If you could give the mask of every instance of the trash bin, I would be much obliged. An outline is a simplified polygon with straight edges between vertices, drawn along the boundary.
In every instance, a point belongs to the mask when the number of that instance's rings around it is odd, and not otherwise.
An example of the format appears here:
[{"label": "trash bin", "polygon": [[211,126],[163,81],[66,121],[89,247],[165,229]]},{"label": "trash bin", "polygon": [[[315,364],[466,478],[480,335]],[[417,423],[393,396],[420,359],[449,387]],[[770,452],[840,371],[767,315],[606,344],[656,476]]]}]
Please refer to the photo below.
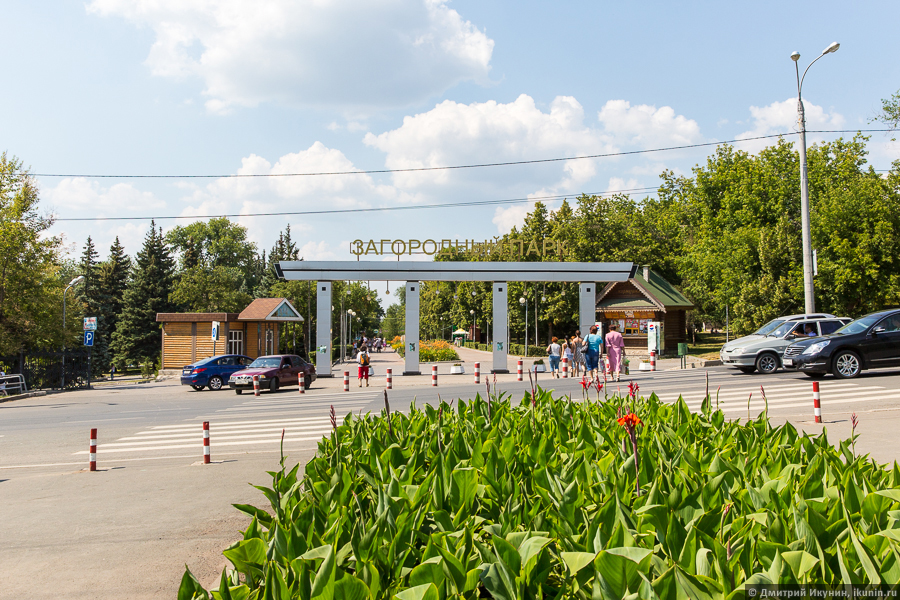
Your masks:
[{"label": "trash bin", "polygon": [[678,343],[678,356],[686,356],[688,353],[688,344],[686,343]]}]

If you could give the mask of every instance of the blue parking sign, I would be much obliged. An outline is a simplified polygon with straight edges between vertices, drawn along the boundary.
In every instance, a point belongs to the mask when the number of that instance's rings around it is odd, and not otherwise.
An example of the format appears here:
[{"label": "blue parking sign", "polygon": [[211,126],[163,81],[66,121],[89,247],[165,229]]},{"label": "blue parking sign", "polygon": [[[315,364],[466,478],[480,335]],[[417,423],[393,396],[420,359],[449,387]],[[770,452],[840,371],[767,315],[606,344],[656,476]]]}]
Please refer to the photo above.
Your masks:
[{"label": "blue parking sign", "polygon": [[92,347],[94,344],[94,340],[95,332],[93,331],[84,331],[84,346]]}]

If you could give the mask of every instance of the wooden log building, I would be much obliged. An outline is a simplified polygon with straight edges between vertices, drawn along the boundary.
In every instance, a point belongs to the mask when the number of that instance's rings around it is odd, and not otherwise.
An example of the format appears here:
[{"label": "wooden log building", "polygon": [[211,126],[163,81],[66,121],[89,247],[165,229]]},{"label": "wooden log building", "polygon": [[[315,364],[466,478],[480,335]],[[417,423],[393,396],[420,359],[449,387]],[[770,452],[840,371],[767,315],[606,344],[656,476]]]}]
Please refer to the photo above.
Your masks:
[{"label": "wooden log building", "polygon": [[635,276],[624,282],[615,282],[607,284],[598,294],[596,303],[597,321],[603,323],[605,333],[611,323],[616,323],[625,340],[626,351],[633,349],[636,354],[647,353],[647,324],[652,321],[661,322],[663,331],[663,342],[662,353],[671,355],[677,353],[677,343],[688,342],[686,312],[693,308],[693,304],[679,291],[659,274],[646,266],[637,269]]},{"label": "wooden log building", "polygon": [[[302,322],[303,318],[286,298],[261,298],[255,300],[240,313],[158,313],[155,320],[162,324],[162,346],[161,369],[179,369],[201,359],[220,354],[241,354],[253,358],[277,353],[279,346],[279,322]],[[212,322],[220,322],[219,339],[215,343],[212,339]]]}]

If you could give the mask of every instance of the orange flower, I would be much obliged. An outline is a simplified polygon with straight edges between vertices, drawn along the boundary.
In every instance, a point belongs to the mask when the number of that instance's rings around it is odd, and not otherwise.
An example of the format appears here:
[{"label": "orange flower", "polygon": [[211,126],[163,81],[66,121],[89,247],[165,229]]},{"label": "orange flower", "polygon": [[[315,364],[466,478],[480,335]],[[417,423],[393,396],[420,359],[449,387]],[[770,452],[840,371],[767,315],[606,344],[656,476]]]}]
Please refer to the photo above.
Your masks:
[{"label": "orange flower", "polygon": [[627,429],[632,429],[638,425],[643,425],[642,421],[633,413],[630,413],[616,420],[618,423],[623,426]]}]

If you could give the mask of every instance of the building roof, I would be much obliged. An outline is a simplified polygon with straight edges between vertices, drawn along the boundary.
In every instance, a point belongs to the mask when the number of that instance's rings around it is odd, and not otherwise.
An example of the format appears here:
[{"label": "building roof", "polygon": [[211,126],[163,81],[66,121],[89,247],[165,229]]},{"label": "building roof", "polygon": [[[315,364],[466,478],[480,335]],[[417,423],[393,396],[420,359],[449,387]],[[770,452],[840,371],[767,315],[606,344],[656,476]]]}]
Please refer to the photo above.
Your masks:
[{"label": "building roof", "polygon": [[233,322],[238,320],[238,313],[157,313],[156,318],[156,322],[211,322],[215,321],[224,322]]},{"label": "building roof", "polygon": [[303,321],[303,318],[287,299],[283,298],[260,298],[254,300],[251,304],[240,313],[238,317],[238,321]]},{"label": "building roof", "polygon": [[[617,282],[609,283],[597,296],[597,308],[604,310],[650,310],[654,309],[664,311],[671,309],[692,309],[694,306],[682,293],[659,274],[648,267],[636,269],[635,275],[626,282]],[[608,298],[616,286],[631,285],[640,291],[644,298]]]}]

